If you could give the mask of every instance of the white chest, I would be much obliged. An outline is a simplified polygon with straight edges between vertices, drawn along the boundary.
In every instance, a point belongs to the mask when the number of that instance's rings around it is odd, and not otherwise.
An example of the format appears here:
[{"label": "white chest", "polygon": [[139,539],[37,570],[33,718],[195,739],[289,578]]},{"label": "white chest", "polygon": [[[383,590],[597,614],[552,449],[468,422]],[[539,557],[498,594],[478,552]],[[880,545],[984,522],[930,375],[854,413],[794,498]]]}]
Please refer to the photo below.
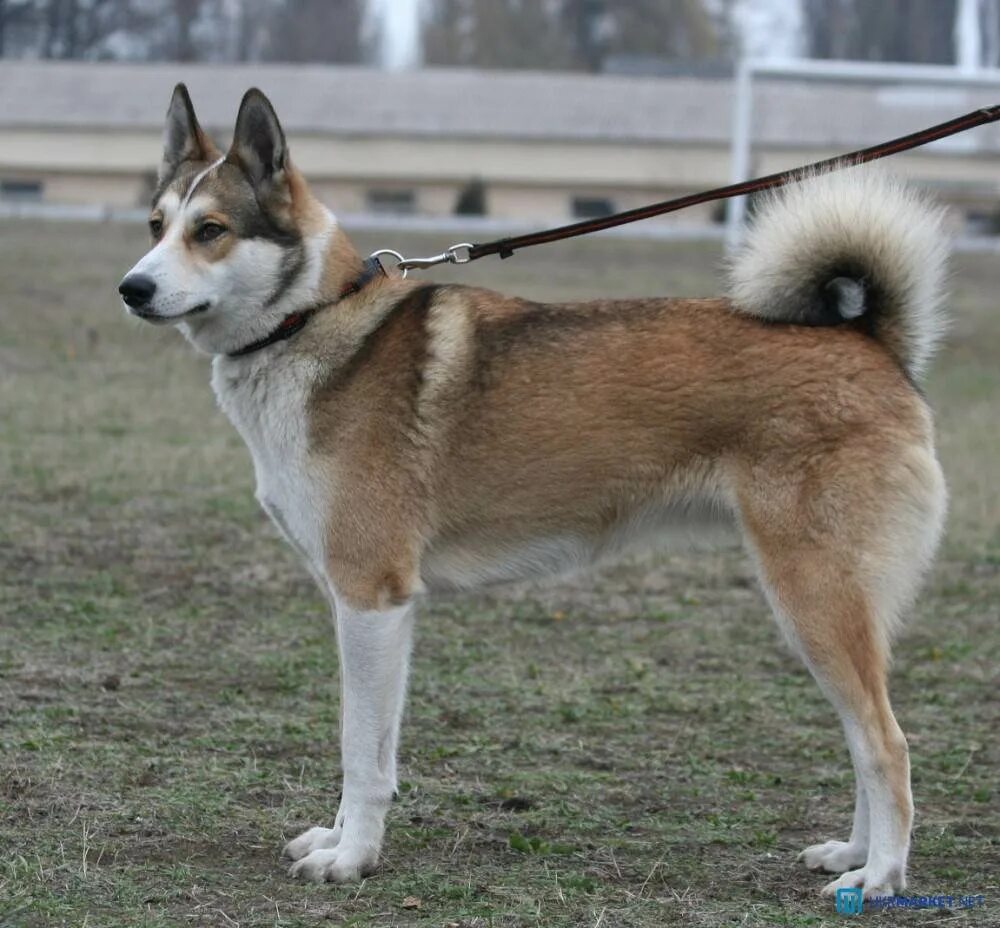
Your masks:
[{"label": "white chest", "polygon": [[247,445],[252,457],[256,480],[256,498],[286,539],[306,561],[309,567],[322,573],[325,556],[325,508],[318,494],[317,468],[310,459],[308,445],[307,401],[315,373],[309,361],[284,361],[263,365],[252,359],[231,360],[217,357],[213,365],[212,385],[220,406],[235,426]]}]

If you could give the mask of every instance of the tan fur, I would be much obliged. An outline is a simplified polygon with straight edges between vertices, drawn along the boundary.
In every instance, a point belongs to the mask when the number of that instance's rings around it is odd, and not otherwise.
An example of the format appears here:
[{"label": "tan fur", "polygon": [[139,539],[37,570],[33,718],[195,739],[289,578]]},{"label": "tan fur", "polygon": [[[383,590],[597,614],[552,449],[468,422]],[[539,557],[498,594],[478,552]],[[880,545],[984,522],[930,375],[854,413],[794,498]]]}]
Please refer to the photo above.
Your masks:
[{"label": "tan fur", "polygon": [[[330,458],[337,491],[353,508],[378,506],[378,513],[329,520],[339,547],[364,548],[364,536],[408,538],[417,552],[456,542],[468,531],[496,546],[510,546],[543,534],[568,533],[598,547],[610,528],[642,507],[694,494],[738,508],[740,487],[748,481],[779,511],[794,502],[803,510],[789,543],[811,542],[820,535],[852,547],[876,540],[883,520],[869,517],[887,491],[879,462],[895,460],[904,448],[929,446],[926,405],[878,345],[858,331],[771,326],[734,315],[723,301],[694,300],[597,303],[549,310],[481,291],[452,287],[437,289],[429,312],[386,314],[415,284],[386,282],[340,304],[299,339],[294,348],[331,364],[331,372],[313,394],[313,440],[318,455]],[[843,497],[831,494],[831,466],[842,463]],[[358,522],[358,538],[345,542],[345,526]],[[379,492],[366,491],[375,471],[380,481]],[[558,321],[535,322],[545,312],[560,314]]]},{"label": "tan fur", "polygon": [[[906,742],[889,706],[886,679],[891,637],[935,551],[947,497],[935,454],[930,410],[911,381],[922,372],[940,328],[940,216],[890,182],[817,178],[767,205],[734,272],[733,299],[664,299],[541,305],[475,288],[376,278],[350,297],[337,298],[364,263],[290,162],[273,108],[257,90],[243,98],[233,148],[219,167],[184,160],[207,147],[185,91],[178,87],[171,107],[162,183],[177,203],[192,183],[202,183],[186,221],[197,229],[201,210],[232,226],[226,240],[198,252],[222,264],[232,248],[268,260],[275,269],[249,308],[214,292],[205,312],[185,322],[192,342],[216,354],[212,385],[254,454],[260,501],[303,556],[336,608],[343,655],[348,649],[363,666],[341,663],[346,695],[359,709],[344,734],[360,759],[344,779],[350,788],[334,829],[314,828],[289,844],[295,872],[338,880],[356,877],[374,865],[395,770],[394,746],[402,704],[410,601],[421,591],[473,586],[587,565],[668,527],[685,506],[708,510],[740,527],[779,624],[841,716],[860,787],[851,839],[806,849],[807,865],[847,873],[824,890],[863,885],[866,894],[903,889],[912,810]],[[274,329],[301,297],[315,313],[295,336],[249,354],[240,350]],[[182,266],[200,288],[196,257]]]},{"label": "tan fur", "polygon": [[760,565],[762,580],[792,642],[856,736],[855,764],[873,796],[885,789],[875,841],[899,851],[871,852],[872,871],[853,871],[828,887],[863,884],[867,894],[903,887],[912,810],[906,742],[889,706],[886,681],[890,632],[913,595],[938,537],[945,499],[927,408],[892,354],[855,323],[834,328],[775,325],[735,312],[725,300],[654,300],[543,307],[484,291],[455,287],[435,288],[423,304],[415,284],[384,282],[331,309],[293,348],[328,364],[328,373],[312,395],[312,450],[330,469],[328,569],[334,583],[357,609],[384,609],[424,589],[492,579],[489,565],[551,539],[574,567],[610,552],[651,512],[678,501],[705,500],[733,513]]}]

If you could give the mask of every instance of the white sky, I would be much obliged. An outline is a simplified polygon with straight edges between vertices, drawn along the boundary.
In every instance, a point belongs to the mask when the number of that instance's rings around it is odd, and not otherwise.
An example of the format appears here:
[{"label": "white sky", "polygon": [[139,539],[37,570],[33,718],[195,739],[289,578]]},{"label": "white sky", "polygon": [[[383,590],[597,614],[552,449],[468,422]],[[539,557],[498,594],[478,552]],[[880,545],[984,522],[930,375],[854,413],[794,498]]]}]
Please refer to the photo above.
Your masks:
[{"label": "white sky", "polygon": [[399,70],[413,67],[419,64],[419,21],[421,0],[369,0],[371,11],[377,18],[381,27],[380,65],[393,70]]}]

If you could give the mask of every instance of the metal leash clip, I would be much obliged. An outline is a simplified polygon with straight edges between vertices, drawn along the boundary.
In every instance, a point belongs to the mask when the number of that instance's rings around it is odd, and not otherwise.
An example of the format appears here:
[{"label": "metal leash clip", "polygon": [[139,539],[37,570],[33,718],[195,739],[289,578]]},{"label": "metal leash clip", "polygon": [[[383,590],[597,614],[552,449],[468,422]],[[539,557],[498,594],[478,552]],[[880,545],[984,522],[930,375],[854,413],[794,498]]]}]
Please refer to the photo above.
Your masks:
[{"label": "metal leash clip", "polygon": [[473,245],[469,243],[459,243],[451,246],[440,254],[434,256],[421,258],[404,258],[397,253],[384,250],[374,254],[389,253],[398,258],[397,266],[404,278],[409,270],[427,269],[437,265],[446,263],[457,264],[465,264],[471,260],[469,252]]}]

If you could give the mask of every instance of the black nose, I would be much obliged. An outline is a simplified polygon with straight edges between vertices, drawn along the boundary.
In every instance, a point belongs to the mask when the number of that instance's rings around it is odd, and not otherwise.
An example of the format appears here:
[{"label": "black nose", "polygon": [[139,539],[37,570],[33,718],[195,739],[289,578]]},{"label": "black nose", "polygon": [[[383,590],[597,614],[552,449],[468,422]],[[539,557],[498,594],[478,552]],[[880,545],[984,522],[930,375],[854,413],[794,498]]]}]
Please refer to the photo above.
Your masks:
[{"label": "black nose", "polygon": [[151,300],[156,290],[156,284],[151,277],[141,274],[130,274],[123,279],[118,288],[120,294],[127,305],[136,309],[146,306]]}]

